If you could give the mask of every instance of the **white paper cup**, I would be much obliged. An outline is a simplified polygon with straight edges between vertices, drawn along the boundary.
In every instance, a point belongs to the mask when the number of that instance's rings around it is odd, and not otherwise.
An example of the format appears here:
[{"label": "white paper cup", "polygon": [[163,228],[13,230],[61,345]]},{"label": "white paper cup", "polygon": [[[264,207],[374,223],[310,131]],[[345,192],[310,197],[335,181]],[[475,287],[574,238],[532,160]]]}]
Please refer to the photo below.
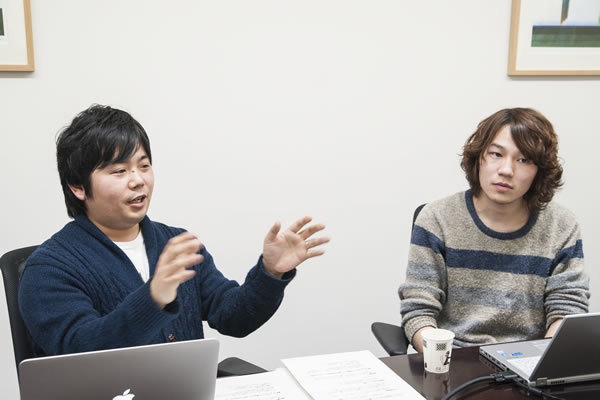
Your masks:
[{"label": "white paper cup", "polygon": [[445,373],[449,371],[449,366],[450,362],[454,336],[454,333],[448,330],[442,329],[426,329],[421,332],[423,343],[424,367],[426,371],[433,373]]}]

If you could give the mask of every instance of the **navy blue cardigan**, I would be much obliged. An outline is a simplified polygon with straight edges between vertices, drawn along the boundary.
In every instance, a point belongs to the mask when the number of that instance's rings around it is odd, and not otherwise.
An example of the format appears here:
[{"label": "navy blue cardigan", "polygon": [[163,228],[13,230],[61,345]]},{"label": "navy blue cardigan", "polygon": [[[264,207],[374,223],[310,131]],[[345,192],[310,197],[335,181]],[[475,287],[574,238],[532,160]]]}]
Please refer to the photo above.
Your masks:
[{"label": "navy blue cardigan", "polygon": [[[240,337],[253,332],[271,317],[281,303],[285,287],[295,275],[295,269],[288,273],[280,280],[265,272],[261,258],[249,272],[243,285],[225,278],[216,268],[211,255],[204,249],[200,250],[205,261],[193,267],[196,271],[195,277],[179,286],[177,299],[162,310],[152,300],[149,288],[150,280],[145,283],[127,256],[85,216],[78,216],[38,248],[29,258],[20,282],[19,295],[20,310],[37,355],[52,355],[106,349],[203,338],[202,320],[206,320],[211,327],[224,334]],[[146,216],[141,224],[152,279],[158,258],[169,239],[185,230],[154,222]]]}]

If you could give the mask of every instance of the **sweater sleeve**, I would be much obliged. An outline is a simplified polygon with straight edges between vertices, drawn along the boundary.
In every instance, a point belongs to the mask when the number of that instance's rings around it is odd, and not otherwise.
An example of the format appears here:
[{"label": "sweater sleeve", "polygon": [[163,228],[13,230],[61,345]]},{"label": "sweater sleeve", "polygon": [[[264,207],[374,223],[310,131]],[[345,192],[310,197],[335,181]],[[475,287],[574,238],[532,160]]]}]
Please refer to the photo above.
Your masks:
[{"label": "sweater sleeve", "polygon": [[149,283],[144,284],[124,297],[122,301],[111,311],[103,315],[98,309],[79,278],[51,265],[40,263],[35,259],[26,268],[20,281],[19,294],[19,304],[22,317],[32,339],[45,355],[63,354],[149,344],[162,326],[177,317],[178,311],[178,303],[173,303],[164,310],[160,310],[153,301],[150,294]]},{"label": "sweater sleeve", "polygon": [[201,276],[196,281],[199,286],[198,291],[200,295],[203,315],[213,329],[217,329],[220,333],[237,337],[243,337],[253,332],[266,322],[277,310],[283,298],[285,286],[292,280],[296,273],[295,269],[287,273],[280,279],[274,277],[267,273],[262,262],[262,256],[260,256],[257,264],[249,271],[243,284],[239,285],[236,281],[227,279],[216,267],[212,257],[207,251],[203,250],[204,260],[197,270]]},{"label": "sweater sleeve", "polygon": [[413,335],[421,328],[427,326],[437,327],[436,319],[446,301],[447,279],[445,257],[445,243],[438,237],[440,229],[430,208],[426,206],[421,212],[415,222],[411,236],[406,279],[399,289],[399,294],[401,302],[401,310],[402,322],[407,338],[412,342]]},{"label": "sweater sleeve", "polygon": [[588,312],[589,300],[590,295],[589,288],[589,279],[584,272],[584,263],[582,241],[579,226],[576,222],[568,231],[567,237],[562,249],[557,255],[553,261],[551,273],[547,280],[545,292],[544,304],[546,316],[546,329],[555,321],[562,318],[566,315],[584,313]]}]

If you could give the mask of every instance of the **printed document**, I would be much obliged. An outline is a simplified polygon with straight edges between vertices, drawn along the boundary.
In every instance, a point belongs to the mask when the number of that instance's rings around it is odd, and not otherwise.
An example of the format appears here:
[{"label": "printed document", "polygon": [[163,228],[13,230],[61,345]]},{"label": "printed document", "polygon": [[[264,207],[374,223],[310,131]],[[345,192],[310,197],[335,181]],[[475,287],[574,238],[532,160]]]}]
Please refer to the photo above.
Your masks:
[{"label": "printed document", "polygon": [[286,359],[281,360],[302,387],[315,400],[375,400],[424,399],[420,394],[369,351],[353,352]]},{"label": "printed document", "polygon": [[280,369],[270,372],[217,379],[215,400],[382,400],[425,399],[420,394],[372,354],[368,351],[353,352],[294,358],[281,360],[288,369]]},{"label": "printed document", "polygon": [[311,400],[309,396],[300,388],[294,378],[290,376],[288,371],[284,369],[278,369],[274,371],[249,375],[220,378],[216,382],[216,387],[215,400]]}]

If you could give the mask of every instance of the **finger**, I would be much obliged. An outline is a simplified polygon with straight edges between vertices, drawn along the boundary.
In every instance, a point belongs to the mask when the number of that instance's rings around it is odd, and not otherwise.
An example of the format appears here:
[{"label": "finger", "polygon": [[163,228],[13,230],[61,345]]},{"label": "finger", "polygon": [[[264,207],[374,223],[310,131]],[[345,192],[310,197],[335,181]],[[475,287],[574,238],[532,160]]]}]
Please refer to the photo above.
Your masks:
[{"label": "finger", "polygon": [[330,238],[324,237],[322,238],[317,238],[306,241],[306,248],[309,249],[329,242],[330,240]]},{"label": "finger", "polygon": [[175,271],[184,270],[193,266],[201,263],[204,259],[202,255],[195,253],[193,254],[183,254],[178,257],[172,265],[174,266],[170,270]]},{"label": "finger", "polygon": [[326,228],[324,224],[316,224],[310,226],[306,229],[298,233],[301,237],[305,240],[310,237],[314,234]]},{"label": "finger", "polygon": [[169,238],[168,244],[173,244],[173,245],[189,240],[193,238],[198,238],[193,233],[186,231],[175,236],[170,239]]},{"label": "finger", "polygon": [[280,230],[281,226],[281,225],[280,221],[276,221],[270,229],[267,234],[265,238],[266,243],[267,242],[271,242],[275,240]]},{"label": "finger", "polygon": [[[162,276],[167,277],[172,276],[180,271],[193,266],[199,264],[203,262],[204,258],[201,254],[195,253],[182,253],[165,263],[160,265],[160,272]],[[157,273],[159,269],[157,266]]]},{"label": "finger", "polygon": [[288,228],[291,232],[297,233],[304,226],[312,220],[312,218],[308,216],[306,216],[298,220]]},{"label": "finger", "polygon": [[163,254],[165,254],[165,258],[168,260],[172,259],[183,253],[198,253],[203,247],[203,245],[194,235],[191,234],[184,236],[179,235],[176,240],[169,241],[163,250]]},{"label": "finger", "polygon": [[180,263],[186,268],[188,268],[195,265],[200,264],[204,261],[204,259],[203,255],[196,253],[192,253],[194,254],[190,254],[183,256],[182,255],[183,259]]},{"label": "finger", "polygon": [[305,259],[307,259],[323,255],[325,253],[325,249],[313,249],[308,251],[305,257]]},{"label": "finger", "polygon": [[180,284],[187,281],[191,279],[195,276],[196,272],[195,270],[189,270],[185,269],[180,272],[173,277],[176,281]]},{"label": "finger", "polygon": [[173,238],[169,241],[171,246],[172,246],[179,252],[187,251],[192,252],[197,252],[205,246],[201,242],[196,235],[190,232],[185,232]]}]

